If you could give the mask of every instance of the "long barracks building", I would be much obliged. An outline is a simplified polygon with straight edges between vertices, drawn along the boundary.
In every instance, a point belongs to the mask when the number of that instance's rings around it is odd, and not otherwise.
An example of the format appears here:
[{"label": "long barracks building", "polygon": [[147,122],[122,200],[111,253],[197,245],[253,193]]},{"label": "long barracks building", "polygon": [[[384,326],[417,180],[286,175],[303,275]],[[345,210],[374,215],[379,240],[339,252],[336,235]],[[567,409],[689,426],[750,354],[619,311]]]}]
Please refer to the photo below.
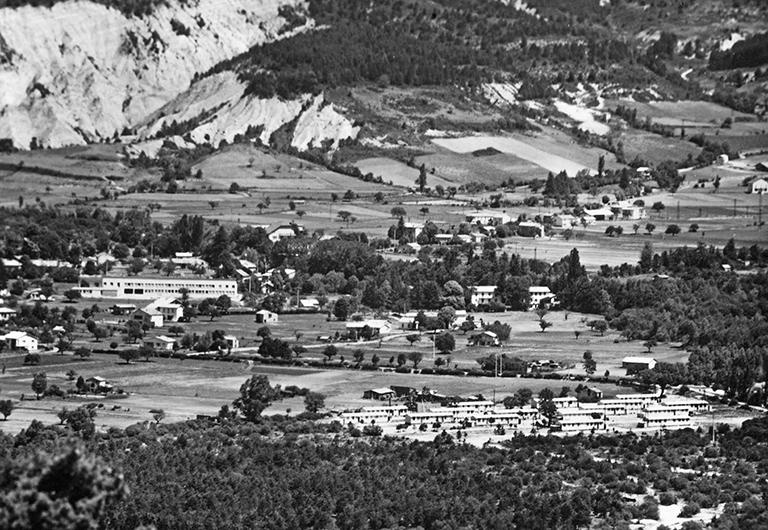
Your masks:
[{"label": "long barracks building", "polygon": [[79,288],[83,298],[117,298],[154,299],[171,296],[180,296],[182,289],[187,289],[190,299],[216,298],[225,294],[234,300],[238,298],[237,281],[226,279],[183,278],[149,277],[122,277],[106,276],[101,281],[101,286]]}]

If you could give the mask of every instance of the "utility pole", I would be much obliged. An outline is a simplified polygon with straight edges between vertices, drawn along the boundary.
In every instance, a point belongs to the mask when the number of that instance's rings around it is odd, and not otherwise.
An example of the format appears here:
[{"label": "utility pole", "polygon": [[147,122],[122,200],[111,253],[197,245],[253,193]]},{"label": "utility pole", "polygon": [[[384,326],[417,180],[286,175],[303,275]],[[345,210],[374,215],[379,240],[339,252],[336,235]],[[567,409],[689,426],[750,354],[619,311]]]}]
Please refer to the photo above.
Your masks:
[{"label": "utility pole", "polygon": [[758,196],[759,200],[758,211],[758,230],[762,224],[762,194],[761,192]]},{"label": "utility pole", "polygon": [[733,199],[733,215],[732,215],[735,219],[736,215],[736,207],[737,199]]}]

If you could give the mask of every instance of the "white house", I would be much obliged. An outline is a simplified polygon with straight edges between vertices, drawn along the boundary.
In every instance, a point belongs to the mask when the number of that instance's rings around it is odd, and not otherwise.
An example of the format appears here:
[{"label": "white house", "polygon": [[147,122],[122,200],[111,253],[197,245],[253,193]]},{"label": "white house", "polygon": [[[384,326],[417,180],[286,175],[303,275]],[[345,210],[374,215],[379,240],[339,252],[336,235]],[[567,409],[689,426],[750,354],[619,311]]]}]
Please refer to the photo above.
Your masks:
[{"label": "white house", "polygon": [[497,286],[493,285],[488,285],[484,286],[474,286],[470,288],[471,292],[471,296],[470,301],[472,305],[476,307],[489,304],[496,299],[496,294]]},{"label": "white house", "polygon": [[346,323],[346,330],[355,332],[358,337],[362,330],[367,327],[372,331],[372,337],[391,332],[392,328],[391,324],[386,320],[374,319],[369,320],[357,321],[351,321]]},{"label": "white house", "polygon": [[627,206],[621,207],[621,215],[623,219],[628,220],[639,220],[644,219],[648,216],[644,207],[632,205],[633,206]]},{"label": "white house", "polygon": [[511,222],[511,217],[504,211],[501,212],[489,210],[484,210],[465,215],[466,222],[474,224],[479,224],[487,226],[499,226]]},{"label": "white house", "polygon": [[750,185],[750,193],[755,194],[761,194],[768,193],[768,182],[764,179],[760,178],[753,181]]},{"label": "white house", "polygon": [[164,297],[157,300],[146,306],[145,306],[144,310],[148,312],[159,312],[163,318],[163,322],[157,327],[161,327],[165,322],[178,322],[183,316],[184,311],[182,306],[174,297]]},{"label": "white house", "polygon": [[7,321],[14,316],[15,316],[16,312],[15,310],[10,308],[4,307],[0,307],[0,321]]},{"label": "white house", "polygon": [[140,322],[143,326],[145,325],[151,328],[159,327],[163,327],[164,321],[163,314],[154,309],[138,309],[131,314],[131,319]]},{"label": "white house", "polygon": [[552,305],[556,305],[556,297],[547,286],[532,286],[528,288],[530,301],[528,309],[532,311],[540,307],[541,303]]},{"label": "white house", "polygon": [[296,237],[296,233],[294,229],[291,225],[280,225],[271,230],[268,234],[268,238],[274,243],[285,239]]},{"label": "white house", "polygon": [[147,345],[158,351],[174,351],[174,345],[177,343],[175,339],[164,335],[160,335],[152,338],[146,338],[142,340],[143,344]]},{"label": "white house", "polygon": [[22,331],[12,331],[4,335],[0,336],[0,340],[4,341],[9,349],[16,350],[24,349],[30,352],[34,352],[38,350],[38,339]]},{"label": "white house", "polygon": [[260,309],[262,310],[257,311],[255,315],[255,322],[264,324],[269,323],[274,323],[278,322],[278,314],[264,309]]},{"label": "white house", "polygon": [[579,221],[575,216],[568,214],[557,214],[552,217],[552,222],[553,226],[565,229],[572,229],[578,225]]}]

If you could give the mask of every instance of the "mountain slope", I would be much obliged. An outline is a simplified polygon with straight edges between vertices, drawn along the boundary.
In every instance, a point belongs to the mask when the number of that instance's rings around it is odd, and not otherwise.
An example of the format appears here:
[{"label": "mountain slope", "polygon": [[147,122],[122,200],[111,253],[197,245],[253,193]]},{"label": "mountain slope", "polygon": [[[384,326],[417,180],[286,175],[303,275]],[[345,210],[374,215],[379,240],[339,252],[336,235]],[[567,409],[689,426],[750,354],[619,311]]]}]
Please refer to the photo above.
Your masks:
[{"label": "mountain slope", "polygon": [[311,26],[311,21],[288,26],[280,8],[286,5],[302,8],[299,0],[200,0],[189,2],[170,1],[166,4],[157,5],[151,13],[141,17],[129,16],[118,10],[96,3],[80,1],[57,3],[50,8],[25,6],[0,10],[0,138],[11,138],[16,147],[28,148],[35,137],[38,145],[54,147],[108,138],[141,122],[189,86],[195,75],[258,44],[279,38]]}]

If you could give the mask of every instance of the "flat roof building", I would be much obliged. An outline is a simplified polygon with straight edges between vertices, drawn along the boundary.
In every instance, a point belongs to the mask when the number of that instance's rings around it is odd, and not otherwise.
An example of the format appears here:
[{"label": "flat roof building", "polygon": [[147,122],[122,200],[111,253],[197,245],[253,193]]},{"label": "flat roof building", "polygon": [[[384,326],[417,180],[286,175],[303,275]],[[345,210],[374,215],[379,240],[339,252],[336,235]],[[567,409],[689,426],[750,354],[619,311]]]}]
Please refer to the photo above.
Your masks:
[{"label": "flat roof building", "polygon": [[83,298],[117,298],[140,299],[157,299],[171,296],[176,297],[180,296],[182,289],[186,289],[190,299],[217,298],[222,295],[226,295],[235,300],[239,298],[236,281],[228,279],[186,278],[162,277],[127,277],[105,276],[101,281],[101,285],[97,287],[79,288]]}]

